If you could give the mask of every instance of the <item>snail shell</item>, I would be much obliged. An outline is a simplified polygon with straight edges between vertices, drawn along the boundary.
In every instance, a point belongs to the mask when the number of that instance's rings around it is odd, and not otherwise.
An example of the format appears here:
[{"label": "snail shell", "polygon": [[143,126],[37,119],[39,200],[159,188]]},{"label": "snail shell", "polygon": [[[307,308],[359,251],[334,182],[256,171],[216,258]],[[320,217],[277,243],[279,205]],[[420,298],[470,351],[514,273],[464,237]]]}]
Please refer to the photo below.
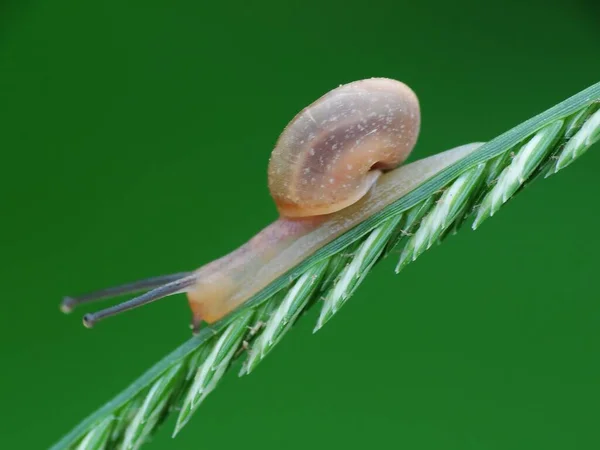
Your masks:
[{"label": "snail shell", "polygon": [[268,169],[269,189],[281,216],[292,218],[314,216],[332,213],[347,207],[365,195],[383,171],[395,168],[407,158],[416,142],[420,127],[420,113],[418,99],[414,92],[402,82],[384,78],[371,78],[343,85],[329,92],[304,109],[289,123],[280,136],[272,153]]}]

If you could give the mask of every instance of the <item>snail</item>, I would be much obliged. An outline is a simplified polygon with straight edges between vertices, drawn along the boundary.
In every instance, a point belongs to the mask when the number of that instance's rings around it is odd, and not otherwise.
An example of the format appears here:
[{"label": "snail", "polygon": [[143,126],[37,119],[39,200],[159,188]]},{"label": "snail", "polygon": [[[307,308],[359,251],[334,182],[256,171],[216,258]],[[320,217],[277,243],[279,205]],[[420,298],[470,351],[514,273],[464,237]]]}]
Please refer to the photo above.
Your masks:
[{"label": "snail", "polygon": [[61,307],[64,312],[69,312],[77,305],[105,298],[147,290],[144,294],[118,305],[84,316],[83,324],[90,328],[99,320],[174,294],[186,293],[192,313],[192,329],[197,332],[201,322],[213,323],[230,313],[262,289],[320,248],[389,204],[474,148],[474,143],[400,167],[415,146],[420,129],[420,108],[416,94],[405,83],[385,78],[370,78],[339,86],[324,95],[297,114],[280,135],[270,157],[268,168],[268,185],[280,217],[235,251],[192,272],[161,276],[95,292],[77,297],[65,297]]}]

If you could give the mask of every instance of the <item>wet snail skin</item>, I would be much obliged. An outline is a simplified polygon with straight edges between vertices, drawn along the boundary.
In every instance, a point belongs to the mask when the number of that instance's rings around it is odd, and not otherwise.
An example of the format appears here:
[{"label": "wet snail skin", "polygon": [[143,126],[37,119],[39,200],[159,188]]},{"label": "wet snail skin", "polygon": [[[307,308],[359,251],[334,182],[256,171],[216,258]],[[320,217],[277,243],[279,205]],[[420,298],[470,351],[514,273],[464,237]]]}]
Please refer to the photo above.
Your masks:
[{"label": "wet snail skin", "polygon": [[186,293],[192,313],[192,328],[197,331],[202,321],[213,323],[237,308],[259,291],[325,245],[407,193],[445,167],[475,149],[480,144],[470,144],[400,167],[415,146],[420,128],[420,111],[418,99],[412,90],[401,82],[384,78],[370,78],[340,86],[327,93],[297,114],[282,132],[271,155],[268,167],[268,185],[280,217],[236,250],[191,272],[156,277],[75,297],[66,297],[62,304],[63,311],[70,312],[76,305],[114,296],[148,290],[144,294],[116,306],[84,316],[84,324],[89,328],[102,319],[174,294]]}]

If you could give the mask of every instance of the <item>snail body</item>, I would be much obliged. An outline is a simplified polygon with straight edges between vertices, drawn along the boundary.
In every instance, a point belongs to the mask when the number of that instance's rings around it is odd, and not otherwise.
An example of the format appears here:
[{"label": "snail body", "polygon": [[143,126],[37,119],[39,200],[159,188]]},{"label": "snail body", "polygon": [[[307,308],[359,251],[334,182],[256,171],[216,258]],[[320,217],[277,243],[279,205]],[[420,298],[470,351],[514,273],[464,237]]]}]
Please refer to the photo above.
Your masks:
[{"label": "snail body", "polygon": [[196,270],[197,282],[187,293],[195,324],[199,317],[208,323],[216,321],[235,309],[276,279],[327,244],[400,198],[437,173],[443,168],[453,163],[479,147],[478,143],[461,146],[398,168],[381,175],[374,186],[357,202],[338,212],[314,218],[295,220],[280,218],[260,232],[244,245],[228,255]]},{"label": "snail body", "polygon": [[296,115],[281,134],[271,155],[268,168],[268,182],[271,195],[280,214],[280,219],[263,230],[246,244],[229,255],[199,269],[196,273],[198,283],[187,293],[195,324],[201,319],[210,323],[221,318],[282,273],[281,269],[289,268],[314,251],[312,238],[302,245],[303,237],[328,220],[327,216],[343,210],[355,203],[366,194],[384,171],[395,168],[407,158],[416,142],[420,125],[419,103],[415,94],[404,83],[384,78],[373,78],[343,85],[327,93]]},{"label": "snail body", "polygon": [[195,331],[202,322],[213,323],[238,307],[270,283],[329,242],[394,201],[440,170],[474,148],[466,146],[398,168],[407,158],[416,143],[420,127],[420,115],[418,99],[411,89],[401,82],[383,78],[372,78],[343,85],[329,92],[297,114],[280,135],[269,161],[268,172],[269,189],[281,217],[233,252],[190,273],[159,277],[97,292],[76,298],[68,297],[63,301],[63,311],[69,311],[77,304],[140,290],[153,289],[125,303],[85,316],[84,323],[89,327],[101,319],[173,294],[186,292],[192,313],[192,324]]}]

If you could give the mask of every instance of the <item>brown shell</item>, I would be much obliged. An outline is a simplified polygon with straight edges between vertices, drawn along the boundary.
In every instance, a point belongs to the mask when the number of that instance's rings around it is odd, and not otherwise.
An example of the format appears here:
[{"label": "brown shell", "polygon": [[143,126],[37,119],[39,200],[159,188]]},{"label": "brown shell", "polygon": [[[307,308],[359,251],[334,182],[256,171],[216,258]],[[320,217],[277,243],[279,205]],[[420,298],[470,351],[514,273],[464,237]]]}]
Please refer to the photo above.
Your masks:
[{"label": "brown shell", "polygon": [[352,204],[366,194],[383,170],[393,169],[402,163],[409,155],[416,142],[420,127],[420,111],[417,97],[409,87],[398,81],[382,78],[372,78],[343,85],[329,92],[304,109],[289,123],[280,136],[271,156],[268,170],[269,188],[281,215],[287,217],[303,217],[327,214],[340,210]]}]

